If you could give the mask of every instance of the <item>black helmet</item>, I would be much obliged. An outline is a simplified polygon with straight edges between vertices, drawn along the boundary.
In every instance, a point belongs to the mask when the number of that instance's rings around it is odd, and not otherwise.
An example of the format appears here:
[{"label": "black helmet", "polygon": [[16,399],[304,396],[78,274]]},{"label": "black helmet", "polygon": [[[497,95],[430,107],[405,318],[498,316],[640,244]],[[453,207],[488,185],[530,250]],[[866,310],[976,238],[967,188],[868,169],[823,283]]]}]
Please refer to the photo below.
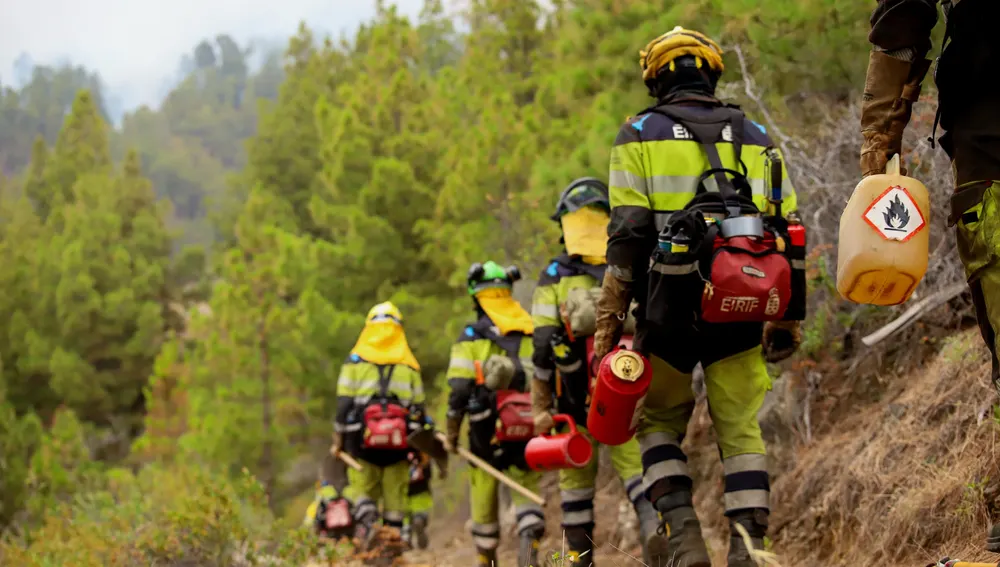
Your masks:
[{"label": "black helmet", "polygon": [[558,222],[563,215],[580,209],[589,205],[598,205],[610,213],[609,188],[605,183],[595,177],[583,177],[573,181],[562,191],[554,214],[549,218]]}]

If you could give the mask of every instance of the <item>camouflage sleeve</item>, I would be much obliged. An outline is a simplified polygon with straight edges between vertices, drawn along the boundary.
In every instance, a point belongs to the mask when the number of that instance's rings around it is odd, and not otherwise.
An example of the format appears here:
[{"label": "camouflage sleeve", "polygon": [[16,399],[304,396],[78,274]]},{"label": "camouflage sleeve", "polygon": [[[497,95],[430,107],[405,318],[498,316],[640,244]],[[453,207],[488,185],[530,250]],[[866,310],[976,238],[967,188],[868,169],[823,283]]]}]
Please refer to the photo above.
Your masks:
[{"label": "camouflage sleeve", "polygon": [[937,0],[879,0],[870,18],[871,30],[868,38],[876,50],[885,52],[894,57],[911,62],[926,55],[931,50],[931,32],[937,22],[938,15],[936,10]]}]

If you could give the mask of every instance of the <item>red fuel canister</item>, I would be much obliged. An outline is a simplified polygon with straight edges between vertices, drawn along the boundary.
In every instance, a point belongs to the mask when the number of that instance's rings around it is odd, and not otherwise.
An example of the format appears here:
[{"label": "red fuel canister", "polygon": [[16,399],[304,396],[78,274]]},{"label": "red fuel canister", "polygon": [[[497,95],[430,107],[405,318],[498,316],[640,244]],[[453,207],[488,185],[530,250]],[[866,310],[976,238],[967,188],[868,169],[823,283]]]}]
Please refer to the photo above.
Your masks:
[{"label": "red fuel canister", "polygon": [[527,444],[525,450],[525,459],[530,469],[537,471],[543,471],[576,468],[581,468],[587,465],[592,457],[593,451],[592,445],[585,435],[579,432],[574,421],[569,415],[563,414],[553,415],[553,419],[556,423],[563,422],[569,426],[569,432],[553,435],[542,434],[531,439]]},{"label": "red fuel canister", "polygon": [[[589,370],[589,379],[588,396],[592,395],[594,387],[596,383],[600,361],[596,359],[593,348],[594,336],[592,335],[586,339],[586,363]],[[633,335],[623,335],[619,341],[619,345],[628,349],[632,349],[633,339]]]},{"label": "red fuel canister", "polygon": [[630,349],[619,347],[606,355],[601,362],[588,414],[587,427],[591,435],[600,443],[613,446],[623,444],[633,437],[638,426],[645,400],[652,378],[652,366],[644,356]]}]

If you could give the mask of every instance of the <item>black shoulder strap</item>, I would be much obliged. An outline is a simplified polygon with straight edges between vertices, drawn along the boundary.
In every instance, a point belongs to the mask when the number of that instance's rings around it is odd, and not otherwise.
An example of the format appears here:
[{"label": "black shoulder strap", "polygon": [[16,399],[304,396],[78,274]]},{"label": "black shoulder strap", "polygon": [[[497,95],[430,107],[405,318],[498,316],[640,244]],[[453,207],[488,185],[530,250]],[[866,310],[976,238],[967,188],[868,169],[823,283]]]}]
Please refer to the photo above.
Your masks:
[{"label": "black shoulder strap", "polygon": [[[737,107],[728,105],[712,108],[707,112],[698,113],[682,106],[663,105],[647,109],[650,112],[663,115],[682,125],[690,132],[695,141],[701,145],[712,168],[705,174],[712,174],[716,180],[720,193],[724,200],[735,202],[739,194],[727,176],[727,172],[738,173],[723,166],[716,144],[722,137],[722,133],[727,125],[730,129],[735,160],[742,168],[744,178],[749,172],[742,158],[742,145],[744,134],[744,113]],[[739,215],[738,210],[733,210],[733,215]]]},{"label": "black shoulder strap", "polygon": [[386,399],[387,397],[392,375],[396,367],[395,363],[390,365],[378,365],[379,379],[379,394],[381,399]]},{"label": "black shoulder strap", "polygon": [[592,265],[564,254],[556,258],[555,261],[566,268],[580,273],[584,273],[593,277],[599,282],[603,281],[607,266],[606,264]]}]

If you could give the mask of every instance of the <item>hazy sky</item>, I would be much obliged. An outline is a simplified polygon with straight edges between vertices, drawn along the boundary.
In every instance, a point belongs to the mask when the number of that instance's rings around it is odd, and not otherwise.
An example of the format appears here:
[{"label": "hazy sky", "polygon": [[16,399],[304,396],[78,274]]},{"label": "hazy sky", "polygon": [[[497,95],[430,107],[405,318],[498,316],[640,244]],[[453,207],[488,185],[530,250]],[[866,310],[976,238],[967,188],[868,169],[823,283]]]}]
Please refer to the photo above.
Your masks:
[{"label": "hazy sky", "polygon": [[[351,29],[374,15],[374,0],[0,0],[0,83],[11,84],[14,78],[13,63],[24,52],[36,63],[45,64],[67,59],[99,72],[107,86],[129,109],[142,103],[156,103],[165,85],[176,73],[182,56],[190,52],[201,39],[227,32],[242,44],[253,38],[283,39],[293,34],[302,19],[314,29],[337,34]],[[417,15],[423,0],[394,0],[404,14]]]}]

